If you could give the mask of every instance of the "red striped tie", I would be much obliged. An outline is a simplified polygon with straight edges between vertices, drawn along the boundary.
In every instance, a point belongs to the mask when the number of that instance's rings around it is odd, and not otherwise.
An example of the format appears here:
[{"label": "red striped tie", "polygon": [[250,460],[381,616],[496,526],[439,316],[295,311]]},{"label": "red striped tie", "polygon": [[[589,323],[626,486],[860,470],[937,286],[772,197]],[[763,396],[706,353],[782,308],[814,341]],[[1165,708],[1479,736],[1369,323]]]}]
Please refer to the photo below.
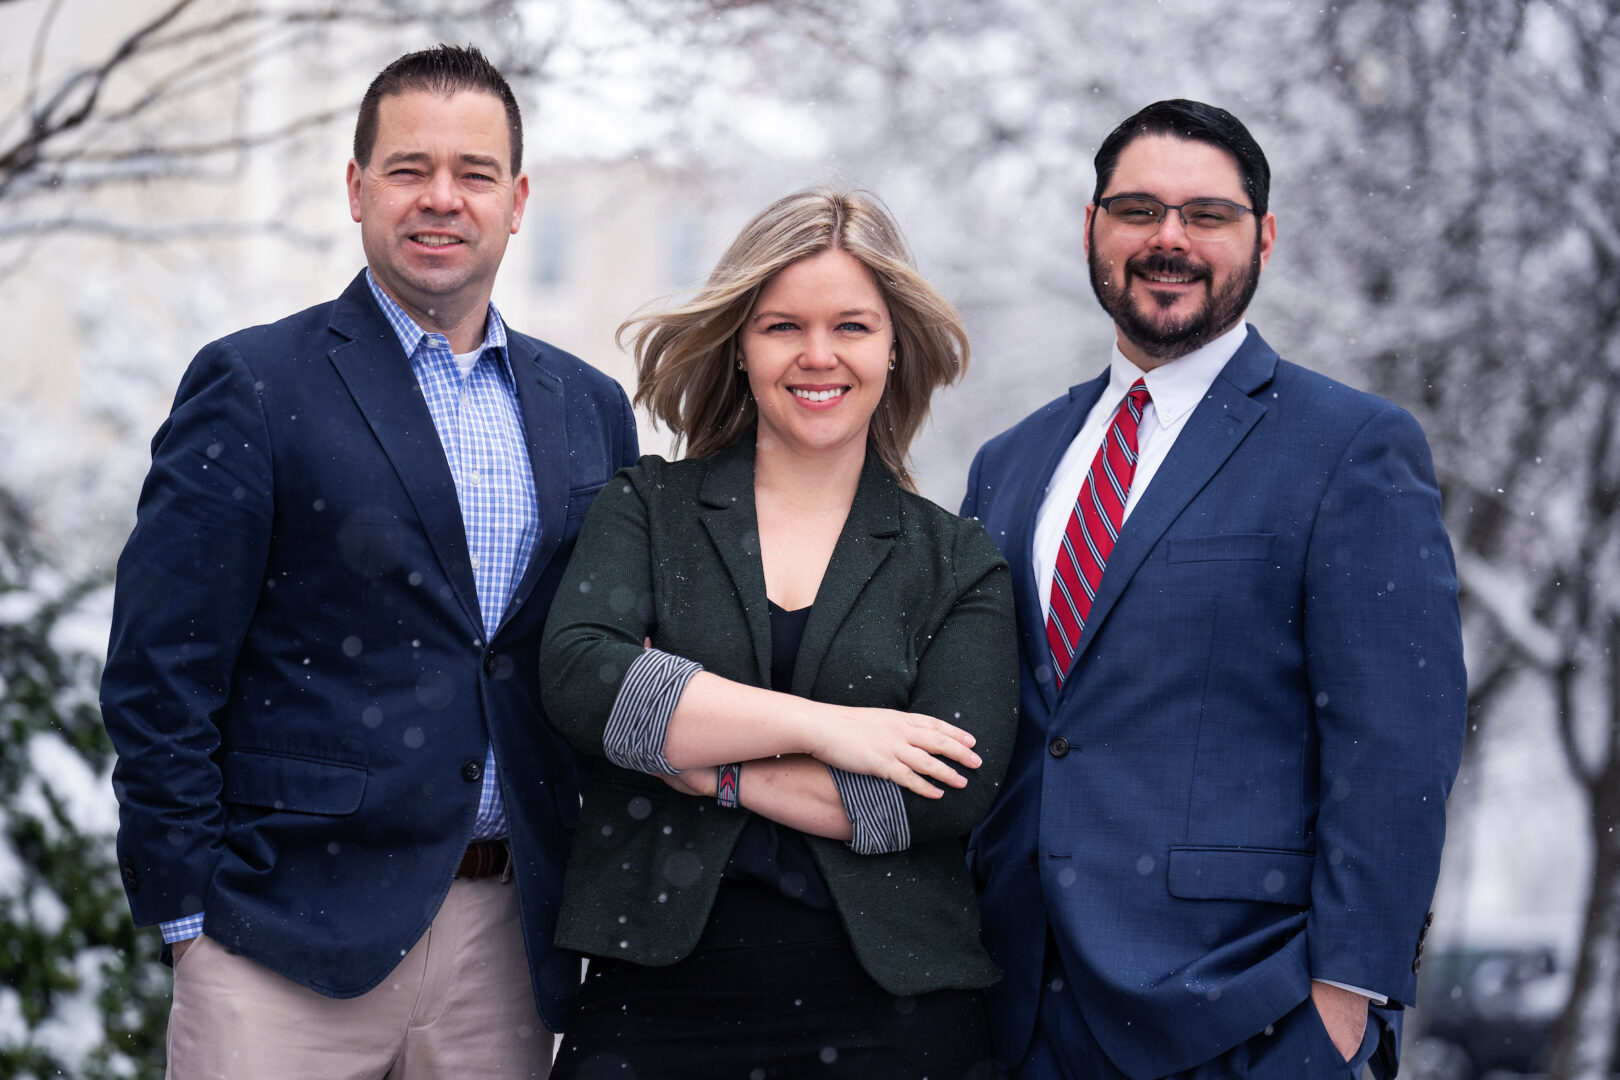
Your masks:
[{"label": "red striped tie", "polygon": [[1086,476],[1058,550],[1051,587],[1047,637],[1059,687],[1067,676],[1106,564],[1119,533],[1138,458],[1138,430],[1143,410],[1150,397],[1143,379],[1137,380],[1116,412]]}]

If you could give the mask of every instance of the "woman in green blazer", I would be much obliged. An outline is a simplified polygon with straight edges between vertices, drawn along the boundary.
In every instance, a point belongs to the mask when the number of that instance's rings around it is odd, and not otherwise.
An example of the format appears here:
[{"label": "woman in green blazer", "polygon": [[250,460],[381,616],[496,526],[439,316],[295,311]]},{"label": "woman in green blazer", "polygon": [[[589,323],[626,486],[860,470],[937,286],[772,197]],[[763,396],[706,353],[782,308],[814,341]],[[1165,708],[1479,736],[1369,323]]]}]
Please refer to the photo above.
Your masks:
[{"label": "woman in green blazer", "polygon": [[869,194],[815,190],[780,199],[746,227],[692,302],[637,320],[638,400],[673,430],[692,456],[672,463],[651,456],[613,478],[596,499],[549,617],[541,661],[546,714],[591,762],[556,940],[592,957],[578,1019],[567,1032],[553,1077],[981,1076],[990,1067],[981,991],[999,975],[979,943],[977,907],[964,857],[968,833],[988,808],[1007,762],[1016,723],[1015,631],[1007,566],[982,530],[912,493],[904,457],[936,387],[958,378],[968,354],[958,314],[919,276],[887,211]]}]

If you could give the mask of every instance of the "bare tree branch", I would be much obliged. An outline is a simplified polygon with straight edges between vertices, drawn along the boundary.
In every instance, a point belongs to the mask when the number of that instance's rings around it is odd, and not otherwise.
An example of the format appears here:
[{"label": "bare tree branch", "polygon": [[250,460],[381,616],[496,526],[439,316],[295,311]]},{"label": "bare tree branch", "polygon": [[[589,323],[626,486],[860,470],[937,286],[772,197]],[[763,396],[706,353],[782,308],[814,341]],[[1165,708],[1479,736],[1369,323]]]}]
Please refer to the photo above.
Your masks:
[{"label": "bare tree branch", "polygon": [[293,137],[350,115],[353,110],[347,107],[339,109],[328,109],[304,115],[278,127],[259,132],[220,139],[208,142],[174,143],[118,149],[86,149],[70,151],[59,156],[47,155],[40,160],[43,166],[59,166],[76,163],[89,164],[126,164],[130,162],[157,158],[172,160],[213,156],[244,151],[285,142]]},{"label": "bare tree branch", "polygon": [[299,229],[278,218],[259,220],[201,220],[189,222],[172,222],[159,225],[140,225],[102,218],[64,216],[59,218],[15,224],[0,225],[0,240],[37,236],[43,233],[71,233],[100,236],[123,241],[142,243],[162,243],[223,236],[270,235],[321,248],[329,247],[332,242],[329,236]]},{"label": "bare tree branch", "polygon": [[[137,29],[122,41],[108,58],[95,67],[82,70],[65,80],[43,107],[32,110],[26,132],[13,147],[0,152],[0,198],[4,195],[15,177],[36,161],[41,147],[47,139],[77,127],[92,115],[103,86],[111,73],[139,53],[143,43],[180,15],[195,0],[176,0],[167,10]],[[78,106],[61,117],[53,117],[57,110],[86,82],[89,87]]]},{"label": "bare tree branch", "polygon": [[[388,28],[422,25],[442,28],[504,25],[514,16],[515,0],[374,0],[368,3],[297,3],[287,6],[242,0],[224,9],[190,0],[167,0],[163,11],[140,22],[100,56],[46,80],[44,53],[65,0],[50,0],[35,31],[30,71],[21,104],[0,121],[0,244],[62,230],[129,240],[199,236],[214,228],[230,236],[242,232],[242,224],[201,220],[171,230],[129,226],[93,207],[62,209],[67,199],[157,180],[229,181],[239,177],[248,157],[337,123],[353,107],[316,107],[293,119],[255,129],[200,139],[181,119],[188,108],[243,72],[343,27]],[[507,68],[510,78],[539,78],[554,41]],[[294,236],[285,229],[271,229],[271,235]]]},{"label": "bare tree branch", "polygon": [[24,112],[33,114],[44,57],[45,47],[51,28],[64,0],[51,0],[50,4],[42,18],[36,32],[31,51],[29,69],[23,103]]}]

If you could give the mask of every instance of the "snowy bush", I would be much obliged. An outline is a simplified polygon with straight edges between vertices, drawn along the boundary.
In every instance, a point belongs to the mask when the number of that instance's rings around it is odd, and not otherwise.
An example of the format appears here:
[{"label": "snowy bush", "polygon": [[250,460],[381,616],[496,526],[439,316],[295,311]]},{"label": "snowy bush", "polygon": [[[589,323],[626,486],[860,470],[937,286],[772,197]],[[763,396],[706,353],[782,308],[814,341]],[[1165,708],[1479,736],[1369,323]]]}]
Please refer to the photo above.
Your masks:
[{"label": "snowy bush", "polygon": [[113,754],[95,703],[104,631],[105,582],[68,580],[18,543],[0,543],[0,1076],[22,1078],[161,1077],[170,976],[157,959],[158,935],[132,927],[112,845],[118,817],[109,778]]}]

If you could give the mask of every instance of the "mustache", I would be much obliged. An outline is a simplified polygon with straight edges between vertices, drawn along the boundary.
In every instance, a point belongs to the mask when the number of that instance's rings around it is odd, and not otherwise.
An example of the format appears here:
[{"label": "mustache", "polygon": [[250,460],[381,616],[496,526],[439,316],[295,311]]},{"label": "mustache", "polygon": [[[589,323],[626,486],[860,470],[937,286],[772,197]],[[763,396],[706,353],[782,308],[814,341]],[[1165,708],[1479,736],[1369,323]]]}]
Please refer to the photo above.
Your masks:
[{"label": "mustache", "polygon": [[1210,276],[1209,268],[1186,257],[1152,253],[1131,259],[1127,263],[1127,270],[1136,274],[1146,273],[1206,279]]}]

